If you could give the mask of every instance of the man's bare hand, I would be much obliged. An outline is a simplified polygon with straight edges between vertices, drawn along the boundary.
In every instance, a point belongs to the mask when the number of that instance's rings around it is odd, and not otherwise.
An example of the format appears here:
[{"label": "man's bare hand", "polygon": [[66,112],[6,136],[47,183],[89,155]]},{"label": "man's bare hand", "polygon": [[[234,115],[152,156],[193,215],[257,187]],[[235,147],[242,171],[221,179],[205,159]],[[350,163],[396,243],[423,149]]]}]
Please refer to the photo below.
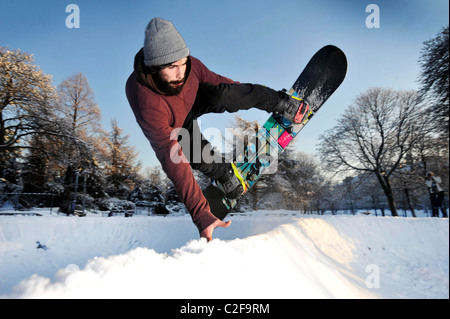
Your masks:
[{"label": "man's bare hand", "polygon": [[213,232],[216,227],[223,227],[225,228],[231,225],[231,221],[224,222],[219,219],[205,229],[200,233],[200,237],[205,238],[206,238],[208,242],[212,240],[212,236]]}]

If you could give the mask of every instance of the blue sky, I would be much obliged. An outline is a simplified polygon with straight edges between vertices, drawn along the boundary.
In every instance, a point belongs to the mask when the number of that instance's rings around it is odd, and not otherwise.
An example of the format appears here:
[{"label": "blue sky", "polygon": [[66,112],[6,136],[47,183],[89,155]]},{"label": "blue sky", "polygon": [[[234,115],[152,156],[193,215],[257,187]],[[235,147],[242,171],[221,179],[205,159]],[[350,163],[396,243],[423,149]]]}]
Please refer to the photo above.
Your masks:
[{"label": "blue sky", "polygon": [[[127,78],[132,70],[134,55],[142,47],[145,27],[154,16],[171,20],[184,38],[193,55],[201,60],[213,71],[238,81],[262,84],[276,89],[289,88],[313,54],[324,45],[333,44],[341,48],[347,55],[349,66],[347,78],[338,90],[304,129],[296,142],[297,150],[314,154],[318,141],[318,136],[335,125],[338,118],[357,95],[374,86],[389,87],[396,89],[417,89],[418,61],[423,42],[435,36],[449,21],[449,5],[447,0],[392,0],[388,1],[336,0],[256,0],[183,0],[129,0],[125,1],[45,0],[38,1],[0,0],[0,45],[34,54],[35,61],[45,73],[53,76],[54,86],[72,74],[80,71],[87,77],[102,111],[103,124],[109,131],[111,119],[116,119],[140,154],[144,166],[159,165],[152,149],[137,125],[125,96],[124,86]],[[202,120],[202,128],[217,127],[222,130],[231,125],[234,114],[206,115]],[[78,5],[80,10],[80,29],[66,28],[66,6],[72,3]],[[378,5],[380,12],[380,28],[366,28],[366,6],[372,3]],[[268,116],[264,111],[252,110],[238,113],[244,118],[264,122]]]}]

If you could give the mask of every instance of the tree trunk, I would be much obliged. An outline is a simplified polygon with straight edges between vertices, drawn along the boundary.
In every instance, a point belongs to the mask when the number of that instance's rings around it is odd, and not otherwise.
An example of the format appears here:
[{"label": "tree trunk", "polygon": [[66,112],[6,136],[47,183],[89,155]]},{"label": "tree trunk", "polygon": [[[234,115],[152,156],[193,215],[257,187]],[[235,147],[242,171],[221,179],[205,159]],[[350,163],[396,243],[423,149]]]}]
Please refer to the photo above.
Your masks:
[{"label": "tree trunk", "polygon": [[397,217],[398,215],[395,203],[392,189],[389,178],[386,174],[378,173],[377,171],[376,175],[379,182],[383,190],[387,200],[392,216]]},{"label": "tree trunk", "polygon": [[407,203],[408,206],[411,212],[413,217],[416,217],[415,211],[413,206],[411,202],[411,200],[409,194],[409,189],[405,188],[404,187],[404,192]]}]

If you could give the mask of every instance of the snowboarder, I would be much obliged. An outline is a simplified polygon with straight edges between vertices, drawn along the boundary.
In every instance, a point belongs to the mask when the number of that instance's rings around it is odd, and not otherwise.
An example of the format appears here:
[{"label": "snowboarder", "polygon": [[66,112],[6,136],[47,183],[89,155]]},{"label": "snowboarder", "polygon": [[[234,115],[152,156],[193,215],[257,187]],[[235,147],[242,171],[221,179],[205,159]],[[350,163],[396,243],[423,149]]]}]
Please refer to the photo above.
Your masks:
[{"label": "snowboarder", "polygon": [[[257,107],[268,112],[278,113],[289,119],[294,119],[301,105],[300,101],[291,97],[286,93],[255,84],[241,84],[211,71],[199,60],[191,56],[184,40],[170,21],[154,17],[146,27],[144,45],[135,56],[134,70],[126,82],[126,94],[137,121],[152,147],[165,172],[173,183],[181,200],[186,207],[199,231],[201,237],[211,240],[213,231],[216,227],[228,227],[232,221],[224,222],[211,214],[209,205],[194,177],[191,168],[199,170],[211,179],[215,179],[226,186],[226,192],[231,199],[238,196],[243,192],[240,180],[235,174],[231,163],[227,163],[221,154],[215,154],[211,144],[201,136],[196,119],[204,114],[230,112]],[[214,154],[214,162],[207,161],[195,154],[194,150],[200,150],[200,154]],[[189,133],[189,141],[184,140],[178,136],[181,128]]]},{"label": "snowboarder", "polygon": [[439,217],[439,208],[442,213],[444,218],[448,218],[447,217],[446,209],[444,205],[444,192],[440,185],[442,181],[439,176],[434,176],[434,172],[428,172],[425,178],[426,180],[426,184],[429,190],[430,198],[432,209],[432,217]]}]

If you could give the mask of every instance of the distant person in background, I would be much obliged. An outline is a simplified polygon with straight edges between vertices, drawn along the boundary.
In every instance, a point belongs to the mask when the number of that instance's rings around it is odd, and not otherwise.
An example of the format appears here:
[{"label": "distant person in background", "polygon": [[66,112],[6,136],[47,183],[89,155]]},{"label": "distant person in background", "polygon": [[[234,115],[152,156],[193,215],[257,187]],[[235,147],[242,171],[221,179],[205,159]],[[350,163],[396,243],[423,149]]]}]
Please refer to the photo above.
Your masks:
[{"label": "distant person in background", "polygon": [[444,206],[444,192],[440,185],[442,181],[440,177],[434,176],[433,172],[428,172],[425,178],[426,180],[426,184],[429,190],[430,197],[432,209],[432,217],[439,217],[439,210],[440,208],[444,218],[447,218],[447,214],[446,209]]}]

